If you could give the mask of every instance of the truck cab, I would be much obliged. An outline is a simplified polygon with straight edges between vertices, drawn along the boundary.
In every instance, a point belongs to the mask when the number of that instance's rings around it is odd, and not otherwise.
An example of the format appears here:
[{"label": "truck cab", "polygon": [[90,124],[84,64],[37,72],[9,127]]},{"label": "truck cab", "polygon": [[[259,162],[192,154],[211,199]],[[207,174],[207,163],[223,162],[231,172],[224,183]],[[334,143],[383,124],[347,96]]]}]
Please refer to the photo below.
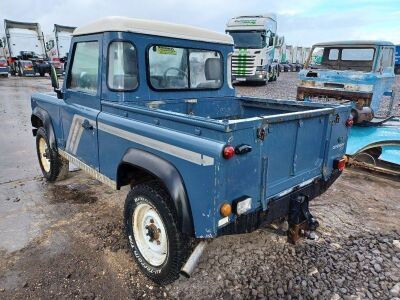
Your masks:
[{"label": "truck cab", "polygon": [[[233,51],[232,36],[194,27],[162,22],[116,17],[108,17],[78,28],[73,32],[65,78],[60,88],[54,68],[51,77],[56,94],[33,94],[31,99],[32,113],[31,119],[39,164],[44,176],[50,183],[68,176],[68,163],[72,163],[115,190],[127,185],[130,189],[125,199],[124,220],[126,236],[134,257],[142,271],[155,282],[166,284],[176,279],[181,269],[189,275],[205,242],[222,235],[250,232],[275,219],[289,216],[291,242],[303,228],[316,228],[316,222],[308,210],[308,202],[322,193],[340,176],[344,166],[343,156],[348,134],[347,120],[350,113],[349,106],[244,97],[237,97],[231,83],[229,59]],[[192,240],[200,243],[186,261]]]},{"label": "truck cab", "polygon": [[395,47],[391,42],[379,41],[344,41],[342,42],[332,42],[315,44],[312,49],[304,68],[299,74],[299,82],[297,92],[297,98],[300,100],[306,100],[314,97],[325,98],[330,98],[340,100],[349,100],[353,102],[355,108],[361,111],[363,107],[369,107],[376,113],[379,109],[380,101],[383,96],[393,96],[392,91],[395,77],[394,70],[394,59]]},{"label": "truck cab", "polygon": [[8,64],[11,70],[12,75],[26,76],[27,75],[36,75],[38,72],[42,77],[46,73],[50,73],[50,65],[45,50],[45,46],[43,34],[38,23],[32,23],[20,22],[9,20],[4,20],[7,49],[8,47],[7,56]]},{"label": "truck cab", "polygon": [[241,16],[230,19],[227,24],[226,28],[226,32],[233,37],[235,48],[232,58],[232,78],[234,82],[259,82],[264,83],[268,81],[276,81],[279,73],[278,67],[278,63],[274,61],[275,48],[280,47],[283,43],[283,38],[278,38],[277,33],[277,19],[275,14],[267,14],[263,15],[259,15]]}]

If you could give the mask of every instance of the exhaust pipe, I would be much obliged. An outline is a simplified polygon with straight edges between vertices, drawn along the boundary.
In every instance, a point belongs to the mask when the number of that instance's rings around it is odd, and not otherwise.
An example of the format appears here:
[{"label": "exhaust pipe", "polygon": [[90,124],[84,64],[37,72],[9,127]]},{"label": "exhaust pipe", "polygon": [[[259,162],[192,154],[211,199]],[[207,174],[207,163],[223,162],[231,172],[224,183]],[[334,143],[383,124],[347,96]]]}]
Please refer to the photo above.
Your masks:
[{"label": "exhaust pipe", "polygon": [[204,241],[200,241],[198,245],[197,245],[192,253],[181,270],[181,274],[186,277],[189,278],[193,272],[197,265],[199,260],[202,255],[207,244],[207,242],[203,240]]}]

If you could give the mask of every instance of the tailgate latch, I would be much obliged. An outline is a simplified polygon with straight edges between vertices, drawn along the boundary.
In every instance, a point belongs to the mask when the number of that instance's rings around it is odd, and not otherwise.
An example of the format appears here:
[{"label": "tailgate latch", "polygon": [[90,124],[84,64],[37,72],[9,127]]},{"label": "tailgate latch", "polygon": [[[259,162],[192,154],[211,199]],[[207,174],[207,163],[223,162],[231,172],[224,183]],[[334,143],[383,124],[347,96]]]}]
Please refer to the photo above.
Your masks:
[{"label": "tailgate latch", "polygon": [[271,132],[272,128],[267,125],[265,125],[257,129],[257,138],[263,141],[265,138],[267,134],[267,132]]},{"label": "tailgate latch", "polygon": [[257,131],[257,138],[261,140],[264,140],[265,138],[266,132],[265,128],[258,128]]}]

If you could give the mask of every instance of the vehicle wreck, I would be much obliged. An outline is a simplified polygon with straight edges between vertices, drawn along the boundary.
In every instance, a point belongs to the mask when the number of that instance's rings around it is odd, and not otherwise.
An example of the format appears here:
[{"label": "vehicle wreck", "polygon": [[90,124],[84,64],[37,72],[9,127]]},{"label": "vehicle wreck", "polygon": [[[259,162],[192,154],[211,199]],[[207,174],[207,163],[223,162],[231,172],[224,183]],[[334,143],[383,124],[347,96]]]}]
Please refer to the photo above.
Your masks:
[{"label": "vehicle wreck", "polygon": [[347,41],[341,42],[318,43],[314,45],[305,67],[299,74],[299,82],[297,90],[297,100],[302,101],[334,101],[342,103],[352,102],[352,121],[350,125],[355,125],[350,134],[346,152],[349,163],[362,166],[374,170],[391,174],[399,174],[398,170],[400,165],[400,120],[391,114],[394,103],[394,94],[393,87],[395,75],[394,70],[394,59],[395,47],[392,43],[383,41]]}]

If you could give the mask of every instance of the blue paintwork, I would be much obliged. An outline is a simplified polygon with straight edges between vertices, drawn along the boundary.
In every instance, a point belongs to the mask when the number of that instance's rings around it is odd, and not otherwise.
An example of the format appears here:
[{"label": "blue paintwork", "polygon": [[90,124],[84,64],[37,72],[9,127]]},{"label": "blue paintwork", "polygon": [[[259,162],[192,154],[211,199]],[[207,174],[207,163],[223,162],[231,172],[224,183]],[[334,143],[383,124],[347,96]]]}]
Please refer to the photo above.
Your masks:
[{"label": "blue paintwork", "polygon": [[[313,46],[336,46],[340,47],[363,46],[376,48],[375,55],[371,72],[366,72],[350,70],[336,70],[322,69],[314,70],[318,73],[318,77],[308,77],[306,76],[310,69],[304,69],[300,71],[298,76],[299,80],[307,82],[312,82],[350,84],[368,85],[372,86],[372,90],[364,93],[372,93],[372,98],[370,107],[375,111],[378,111],[382,96],[389,96],[392,94],[392,90],[395,78],[394,67],[381,68],[380,64],[382,47],[391,47],[394,51],[394,46],[391,42],[377,41],[349,41],[345,42],[340,42],[320,43]],[[348,92],[352,90],[344,88],[333,88],[337,91],[344,91]]]},{"label": "blue paintwork", "polygon": [[383,146],[381,156],[380,154],[379,159],[391,163],[400,165],[400,142],[398,146],[392,145],[394,146]]},{"label": "blue paintwork", "polygon": [[[307,180],[317,177],[327,181],[333,170],[334,160],[342,157],[346,146],[348,131],[345,122],[350,112],[350,106],[240,97],[235,97],[235,90],[229,87],[226,77],[220,90],[190,91],[155,91],[149,88],[146,79],[146,50],[148,46],[154,44],[215,50],[220,51],[224,59],[224,74],[228,73],[227,58],[234,48],[228,45],[121,32],[108,32],[103,34],[75,37],[71,41],[70,56],[75,42],[97,40],[101,43],[99,63],[99,86],[96,96],[66,89],[66,79],[63,88],[65,99],[61,100],[47,94],[33,94],[32,99],[32,108],[41,107],[51,116],[58,148],[68,151],[66,145],[74,113],[94,123],[94,131],[83,131],[81,141],[74,155],[112,180],[116,180],[117,168],[128,149],[135,148],[147,151],[171,163],[181,175],[190,203],[196,237],[213,237],[217,235],[220,205],[246,195],[253,199],[252,210],[266,209],[269,200],[285,190],[295,187]],[[114,40],[128,40],[133,42],[137,49],[139,78],[139,88],[132,92],[116,92],[109,90],[106,84],[106,63],[108,44]],[[181,157],[167,153],[163,148],[152,148],[100,129],[102,124],[170,145],[214,158],[213,165],[196,164]],[[229,160],[222,158],[222,150],[226,144],[236,145],[247,144],[253,147],[250,153],[235,156]],[[155,99],[164,101],[157,109],[148,109],[147,104]],[[192,105],[192,114],[187,114],[188,106],[184,99],[197,99],[197,103]],[[264,141],[257,138],[257,129],[264,127],[267,135]],[[231,214],[230,221],[234,221],[235,216]],[[65,72],[68,79],[69,68]]]},{"label": "blue paintwork", "polygon": [[[369,148],[379,147],[383,147],[383,151],[381,156],[383,160],[391,161],[393,163],[400,165],[400,119],[394,119],[393,121],[389,121],[380,126],[368,127],[353,127],[350,133],[346,151],[346,154],[350,155],[354,155]],[[398,153],[395,153],[397,149]]]},{"label": "blue paintwork", "polygon": [[395,52],[395,63],[396,67],[398,65],[400,65],[400,45],[396,45]]}]

